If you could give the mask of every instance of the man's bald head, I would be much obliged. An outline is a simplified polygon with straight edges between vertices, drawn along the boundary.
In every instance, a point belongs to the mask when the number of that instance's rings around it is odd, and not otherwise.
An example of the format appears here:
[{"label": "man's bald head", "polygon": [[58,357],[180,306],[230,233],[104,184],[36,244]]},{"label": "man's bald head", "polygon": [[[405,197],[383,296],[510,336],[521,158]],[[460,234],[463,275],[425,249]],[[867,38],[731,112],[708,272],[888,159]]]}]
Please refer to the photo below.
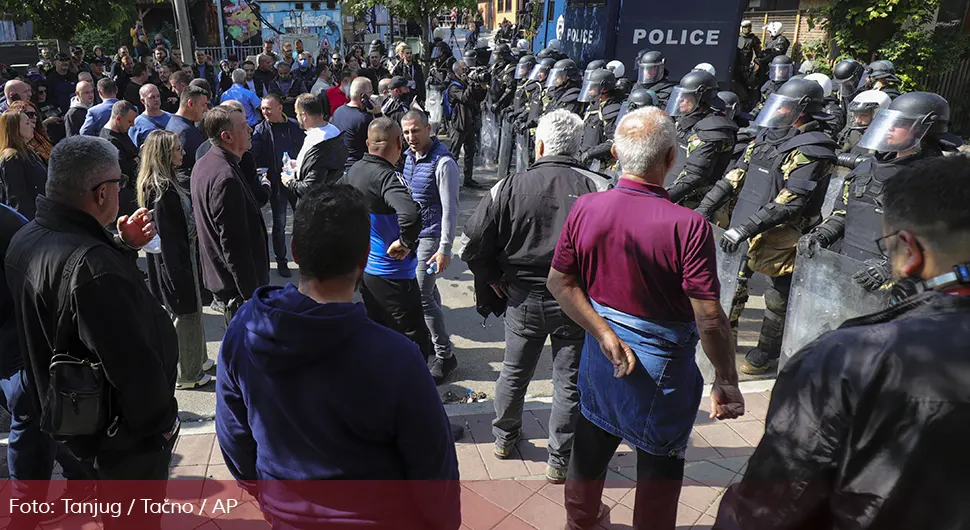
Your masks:
[{"label": "man's bald head", "polygon": [[384,158],[393,164],[397,164],[403,150],[403,138],[402,131],[398,123],[389,118],[384,117],[373,120],[368,127],[368,137],[366,143],[370,154]]},{"label": "man's bald head", "polygon": [[4,94],[8,102],[8,104],[18,100],[25,101],[29,100],[32,95],[32,90],[30,85],[18,79],[14,79],[7,82],[4,86]]},{"label": "man's bald head", "polygon": [[94,85],[87,81],[79,81],[76,85],[75,93],[80,103],[85,106],[89,106],[93,104],[95,96]]},{"label": "man's bald head", "polygon": [[618,125],[615,134],[613,150],[623,170],[624,175],[631,175],[661,186],[665,176],[675,161],[676,131],[673,121],[667,113],[657,107],[646,107],[627,114]]},{"label": "man's bald head", "polygon": [[89,82],[94,87],[94,82],[92,74],[86,71],[78,72],[78,81],[84,81]]},{"label": "man's bald head", "polygon": [[369,78],[365,77],[357,77],[351,82],[350,99],[356,103],[361,103],[366,98],[373,94],[373,87]]}]

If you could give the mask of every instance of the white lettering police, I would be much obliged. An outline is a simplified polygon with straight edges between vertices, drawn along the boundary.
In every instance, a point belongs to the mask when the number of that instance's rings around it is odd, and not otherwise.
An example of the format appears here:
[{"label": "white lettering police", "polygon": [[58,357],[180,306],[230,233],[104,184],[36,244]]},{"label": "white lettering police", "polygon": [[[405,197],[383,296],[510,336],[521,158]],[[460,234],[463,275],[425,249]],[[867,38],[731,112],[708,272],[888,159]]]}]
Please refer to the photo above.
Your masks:
[{"label": "white lettering police", "polygon": [[665,31],[661,29],[645,30],[647,29],[635,29],[633,33],[633,44],[638,44],[645,39],[652,45],[662,45],[660,44],[672,45],[717,46],[719,42],[720,30],[703,30],[699,29],[691,30],[685,29],[678,31],[673,29],[669,29]]},{"label": "white lettering police", "polygon": [[570,28],[565,30],[566,38],[568,41],[585,45],[589,45],[594,43],[594,30],[590,29],[580,29]]}]

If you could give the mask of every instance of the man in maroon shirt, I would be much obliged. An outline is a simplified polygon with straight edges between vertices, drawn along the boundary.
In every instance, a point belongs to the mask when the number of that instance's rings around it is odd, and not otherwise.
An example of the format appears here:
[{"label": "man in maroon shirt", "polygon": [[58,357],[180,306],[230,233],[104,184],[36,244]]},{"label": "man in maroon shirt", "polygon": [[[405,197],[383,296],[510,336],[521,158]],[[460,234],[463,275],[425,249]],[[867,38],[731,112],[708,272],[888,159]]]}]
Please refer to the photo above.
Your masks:
[{"label": "man in maroon shirt", "polygon": [[592,528],[606,512],[600,501],[608,464],[622,438],[637,448],[637,483],[633,527],[662,529],[673,529],[683,476],[685,451],[701,396],[703,381],[694,359],[698,338],[716,371],[711,398],[712,417],[727,419],[743,415],[744,407],[734,363],[734,346],[728,320],[720,306],[714,241],[710,224],[699,214],[670,202],[662,183],[675,159],[675,129],[668,115],[655,107],[629,113],[617,127],[613,151],[625,173],[611,191],[581,196],[573,206],[559,239],[547,285],[568,316],[587,331],[579,374],[582,415],[576,429],[565,494],[569,530]]}]

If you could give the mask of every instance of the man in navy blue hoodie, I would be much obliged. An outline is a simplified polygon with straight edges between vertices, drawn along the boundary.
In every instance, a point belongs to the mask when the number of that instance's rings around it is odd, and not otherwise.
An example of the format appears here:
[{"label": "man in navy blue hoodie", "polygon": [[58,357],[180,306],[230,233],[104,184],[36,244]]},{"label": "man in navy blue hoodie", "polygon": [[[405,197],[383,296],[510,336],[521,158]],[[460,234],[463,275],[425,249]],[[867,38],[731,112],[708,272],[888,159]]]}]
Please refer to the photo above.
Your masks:
[{"label": "man in navy blue hoodie", "polygon": [[[240,485],[259,498],[262,511],[275,527],[323,528],[336,524],[402,529],[457,529],[460,525],[459,475],[455,446],[447,418],[419,348],[411,340],[369,319],[363,306],[351,301],[368,259],[371,226],[367,202],[362,193],[347,185],[313,187],[298,203],[294,217],[291,251],[300,271],[300,286],[262,286],[237,314],[227,329],[221,352],[217,385],[216,429],[226,465]],[[361,482],[333,484],[288,482],[319,479],[347,479]]]}]

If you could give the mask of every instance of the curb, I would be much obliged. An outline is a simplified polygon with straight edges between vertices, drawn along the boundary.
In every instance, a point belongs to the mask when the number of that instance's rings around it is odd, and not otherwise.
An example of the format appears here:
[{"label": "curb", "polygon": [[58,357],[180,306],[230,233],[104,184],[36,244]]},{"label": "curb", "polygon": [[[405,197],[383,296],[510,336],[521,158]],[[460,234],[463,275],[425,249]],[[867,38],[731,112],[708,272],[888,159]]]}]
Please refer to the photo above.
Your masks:
[{"label": "curb", "polygon": [[[470,403],[445,404],[444,408],[448,417],[484,414],[490,414],[494,412],[494,406],[492,400]],[[186,436],[215,434],[215,419],[210,419],[182,423],[179,437]],[[768,380],[740,382],[739,387],[744,394],[757,393],[771,390],[775,382],[774,378]],[[552,397],[527,397],[523,410],[527,411],[551,409]],[[709,397],[711,390],[711,385],[705,385],[701,397]],[[8,442],[7,433],[2,433],[0,440],[0,446],[6,446]]]}]

